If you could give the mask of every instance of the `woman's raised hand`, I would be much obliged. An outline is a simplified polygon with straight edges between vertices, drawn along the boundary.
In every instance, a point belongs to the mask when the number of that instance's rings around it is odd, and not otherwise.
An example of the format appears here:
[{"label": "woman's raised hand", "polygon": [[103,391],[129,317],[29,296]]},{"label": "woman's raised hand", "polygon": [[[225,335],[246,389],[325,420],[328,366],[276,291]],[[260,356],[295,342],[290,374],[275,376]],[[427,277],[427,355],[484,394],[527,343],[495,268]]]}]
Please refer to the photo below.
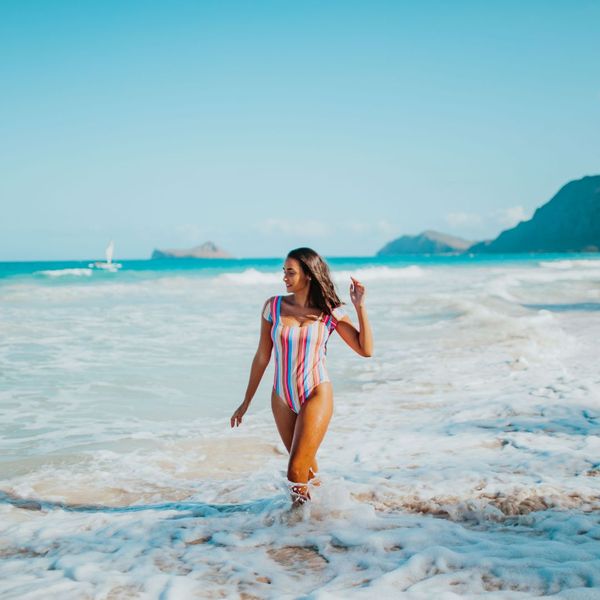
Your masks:
[{"label": "woman's raised hand", "polygon": [[232,429],[235,426],[239,426],[242,422],[242,418],[247,410],[249,405],[243,402],[236,410],[233,414],[230,420]]},{"label": "woman's raised hand", "polygon": [[352,283],[350,285],[350,297],[352,302],[355,307],[361,306],[363,302],[366,295],[366,291],[365,286],[356,279],[351,276]]}]

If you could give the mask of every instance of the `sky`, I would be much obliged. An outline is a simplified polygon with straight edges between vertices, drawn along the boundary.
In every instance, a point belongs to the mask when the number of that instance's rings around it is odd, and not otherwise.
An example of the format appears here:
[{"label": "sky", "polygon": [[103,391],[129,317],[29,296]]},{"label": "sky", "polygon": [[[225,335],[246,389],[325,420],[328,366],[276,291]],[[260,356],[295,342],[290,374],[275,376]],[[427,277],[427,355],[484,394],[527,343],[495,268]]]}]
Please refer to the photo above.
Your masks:
[{"label": "sky", "polygon": [[337,1],[172,1],[0,0],[0,261],[101,259],[108,241],[115,240],[115,259],[149,258],[154,248],[187,248],[209,240],[238,257],[284,256],[292,247],[310,246],[327,256],[370,256],[393,238],[432,229],[473,240],[488,239],[530,216],[568,181],[600,172],[600,0],[471,2]]}]

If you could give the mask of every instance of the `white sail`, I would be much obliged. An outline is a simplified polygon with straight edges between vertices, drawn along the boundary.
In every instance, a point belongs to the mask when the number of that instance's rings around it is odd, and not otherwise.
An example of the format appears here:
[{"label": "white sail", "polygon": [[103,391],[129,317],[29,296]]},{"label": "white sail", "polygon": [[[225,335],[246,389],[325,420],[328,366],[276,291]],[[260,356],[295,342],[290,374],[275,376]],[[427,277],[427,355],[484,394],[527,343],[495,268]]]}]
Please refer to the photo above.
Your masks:
[{"label": "white sail", "polygon": [[112,262],[114,251],[114,242],[115,241],[111,240],[105,250],[106,262],[97,261],[89,264],[89,268],[102,270],[111,272],[115,272],[122,267],[122,264]]},{"label": "white sail", "polygon": [[106,261],[109,265],[112,261],[114,250],[114,244],[113,240],[111,240],[108,245],[105,251]]}]

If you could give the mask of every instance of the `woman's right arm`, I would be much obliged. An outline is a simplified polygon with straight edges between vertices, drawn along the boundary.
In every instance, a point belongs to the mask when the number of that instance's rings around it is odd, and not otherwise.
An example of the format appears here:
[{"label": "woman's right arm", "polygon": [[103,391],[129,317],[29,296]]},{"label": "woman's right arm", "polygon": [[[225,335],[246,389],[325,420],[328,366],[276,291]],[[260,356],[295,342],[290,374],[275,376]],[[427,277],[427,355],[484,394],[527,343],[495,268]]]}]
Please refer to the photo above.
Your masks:
[{"label": "woman's right arm", "polygon": [[243,415],[247,410],[255,394],[264,373],[270,361],[272,350],[271,330],[272,324],[261,315],[261,326],[259,343],[252,362],[249,380],[243,401],[233,414],[230,420],[232,427],[241,425]]}]

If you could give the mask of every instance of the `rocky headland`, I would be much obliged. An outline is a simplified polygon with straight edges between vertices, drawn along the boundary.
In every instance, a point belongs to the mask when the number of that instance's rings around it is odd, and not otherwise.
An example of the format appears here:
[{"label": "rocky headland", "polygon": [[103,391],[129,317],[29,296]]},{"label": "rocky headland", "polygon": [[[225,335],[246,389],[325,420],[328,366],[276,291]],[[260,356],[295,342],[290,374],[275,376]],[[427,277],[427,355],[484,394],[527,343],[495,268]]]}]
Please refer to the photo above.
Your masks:
[{"label": "rocky headland", "polygon": [[430,254],[453,253],[505,253],[600,252],[600,174],[571,181],[565,185],[546,203],[537,209],[532,218],[502,232],[494,239],[474,243],[452,236],[429,230],[415,236],[404,235],[388,243],[375,254],[379,256],[424,253]]},{"label": "rocky headland", "polygon": [[548,202],[537,209],[530,220],[521,222],[514,227],[504,231],[494,240],[477,243],[469,248],[469,252],[478,253],[552,252],[600,252],[600,174],[572,181],[563,186]]}]

